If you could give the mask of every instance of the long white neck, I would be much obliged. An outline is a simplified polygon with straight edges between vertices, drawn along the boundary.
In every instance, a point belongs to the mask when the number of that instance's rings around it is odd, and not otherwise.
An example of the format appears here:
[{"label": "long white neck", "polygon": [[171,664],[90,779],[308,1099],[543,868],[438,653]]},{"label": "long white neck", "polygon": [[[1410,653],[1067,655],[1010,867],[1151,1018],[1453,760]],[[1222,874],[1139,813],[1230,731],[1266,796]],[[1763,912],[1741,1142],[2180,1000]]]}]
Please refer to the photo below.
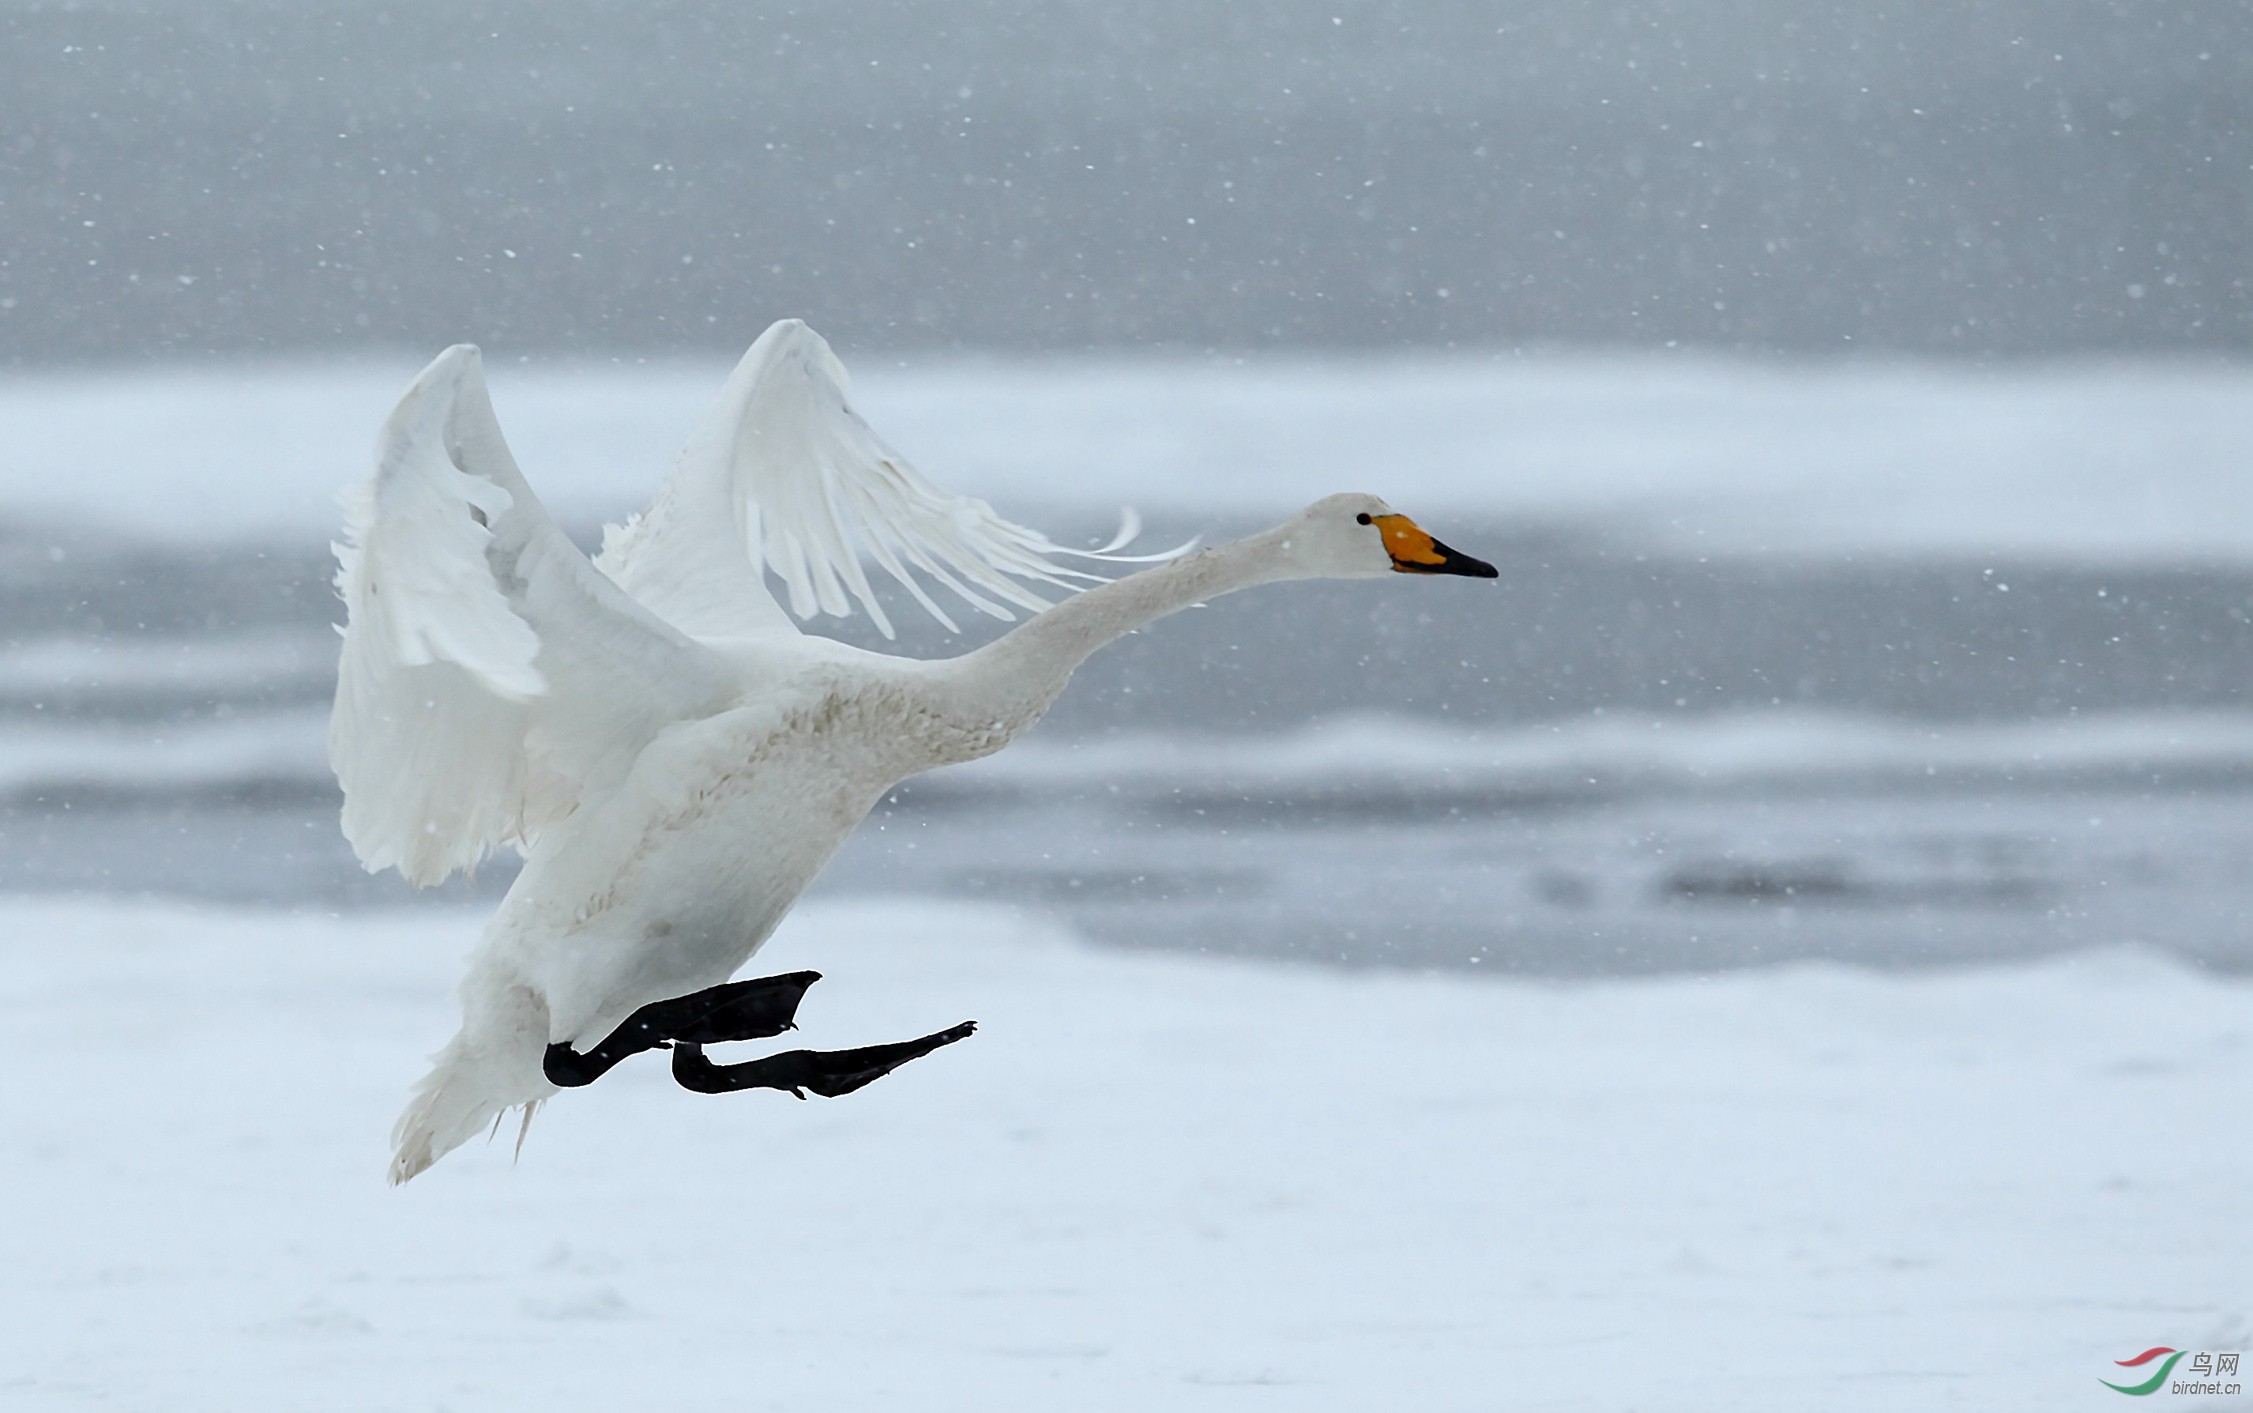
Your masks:
[{"label": "long white neck", "polygon": [[964,710],[1011,723],[1012,731],[1038,717],[1060,694],[1073,671],[1098,649],[1158,618],[1241,589],[1308,575],[1289,559],[1286,533],[1280,529],[1203,551],[1079,593],[1052,606],[994,642],[947,664],[946,675],[964,696]]}]

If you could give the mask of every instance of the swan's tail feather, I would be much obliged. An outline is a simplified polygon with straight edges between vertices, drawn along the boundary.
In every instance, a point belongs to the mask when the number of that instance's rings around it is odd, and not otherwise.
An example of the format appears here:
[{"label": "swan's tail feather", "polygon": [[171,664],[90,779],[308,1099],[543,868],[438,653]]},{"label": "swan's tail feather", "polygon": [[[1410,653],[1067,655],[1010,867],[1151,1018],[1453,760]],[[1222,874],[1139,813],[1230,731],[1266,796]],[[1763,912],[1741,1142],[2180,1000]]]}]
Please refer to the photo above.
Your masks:
[{"label": "swan's tail feather", "polygon": [[533,1100],[523,1105],[520,1129],[515,1142],[512,1163],[520,1161],[523,1148],[533,1119],[543,1101]]},{"label": "swan's tail feather", "polygon": [[398,1186],[426,1170],[447,1153],[490,1124],[496,1129],[508,1109],[521,1107],[526,1111],[516,1146],[520,1154],[533,1109],[553,1091],[538,1064],[546,1039],[546,1008],[536,995],[520,987],[511,987],[503,1005],[471,1013],[460,1033],[435,1055],[432,1070],[420,1081],[393,1131],[394,1154],[389,1167],[389,1183]]}]

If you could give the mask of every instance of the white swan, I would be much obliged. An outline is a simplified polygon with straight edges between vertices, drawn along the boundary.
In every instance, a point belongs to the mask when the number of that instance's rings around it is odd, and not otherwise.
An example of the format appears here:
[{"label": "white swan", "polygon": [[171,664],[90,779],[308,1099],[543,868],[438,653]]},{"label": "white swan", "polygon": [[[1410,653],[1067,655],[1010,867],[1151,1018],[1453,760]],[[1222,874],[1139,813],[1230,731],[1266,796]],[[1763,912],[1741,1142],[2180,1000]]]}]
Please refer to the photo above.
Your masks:
[{"label": "white swan", "polygon": [[[330,740],[347,836],[363,864],[427,886],[513,841],[526,861],[468,964],[461,1031],[439,1054],[397,1127],[390,1180],[403,1183],[511,1107],[533,1107],[632,1052],[673,1041],[676,1074],[694,1089],[774,1086],[840,1094],[969,1031],[967,1025],[898,1046],[714,1067],[697,1042],[780,1034],[812,974],[725,986],[882,793],[916,772],[993,753],[1038,719],[1090,653],[1146,622],[1217,595],[1279,580],[1496,571],[1447,548],[1370,495],[1332,495],[1264,534],[1177,559],[1048,605],[1019,580],[1070,587],[1059,546],[926,483],[852,410],[845,372],[825,343],[801,322],[782,321],[751,346],[643,516],[611,530],[592,563],[555,526],[520,475],[494,419],[474,347],[449,348],[418,377],[384,427],[375,474],[351,503],[338,583],[348,611]],[[801,634],[764,586],[764,569],[782,579],[797,615],[850,613],[854,600],[891,634],[861,565],[868,558],[945,623],[914,571],[1004,619],[1011,603],[1035,615],[992,644],[951,660],[912,661]]]}]

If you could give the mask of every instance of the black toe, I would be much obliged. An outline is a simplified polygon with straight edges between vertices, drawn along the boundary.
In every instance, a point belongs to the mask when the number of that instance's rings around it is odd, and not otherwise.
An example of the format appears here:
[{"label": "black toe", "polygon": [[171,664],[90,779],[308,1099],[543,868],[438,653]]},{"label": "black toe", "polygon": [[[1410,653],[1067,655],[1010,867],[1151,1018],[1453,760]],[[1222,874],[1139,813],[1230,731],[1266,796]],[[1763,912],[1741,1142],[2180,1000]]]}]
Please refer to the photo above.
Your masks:
[{"label": "black toe", "polygon": [[808,1090],[826,1097],[838,1097],[866,1086],[903,1064],[974,1034],[976,1022],[966,1022],[915,1040],[830,1052],[797,1050],[732,1065],[717,1065],[706,1059],[698,1045],[685,1043],[674,1047],[672,1065],[675,1079],[685,1088],[702,1093],[722,1093],[754,1088],[775,1088],[803,1096]]},{"label": "black toe", "polygon": [[683,1002],[709,998],[710,1004],[694,1018],[672,1026],[669,1038],[700,1045],[769,1038],[783,1034],[794,1026],[795,1013],[807,989],[821,977],[817,972],[807,971],[734,983],[684,998]]}]

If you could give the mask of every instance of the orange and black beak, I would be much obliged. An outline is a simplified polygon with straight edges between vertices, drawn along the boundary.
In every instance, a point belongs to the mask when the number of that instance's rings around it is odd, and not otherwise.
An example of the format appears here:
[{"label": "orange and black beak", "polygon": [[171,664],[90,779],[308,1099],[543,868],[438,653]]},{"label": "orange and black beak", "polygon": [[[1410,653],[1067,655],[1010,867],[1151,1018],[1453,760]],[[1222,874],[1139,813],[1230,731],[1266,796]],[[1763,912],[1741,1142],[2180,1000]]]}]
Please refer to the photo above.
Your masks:
[{"label": "orange and black beak", "polygon": [[1381,530],[1385,547],[1390,554],[1395,572],[1415,574],[1454,575],[1481,578],[1497,578],[1499,572],[1493,565],[1456,551],[1438,541],[1403,514],[1366,517]]}]

